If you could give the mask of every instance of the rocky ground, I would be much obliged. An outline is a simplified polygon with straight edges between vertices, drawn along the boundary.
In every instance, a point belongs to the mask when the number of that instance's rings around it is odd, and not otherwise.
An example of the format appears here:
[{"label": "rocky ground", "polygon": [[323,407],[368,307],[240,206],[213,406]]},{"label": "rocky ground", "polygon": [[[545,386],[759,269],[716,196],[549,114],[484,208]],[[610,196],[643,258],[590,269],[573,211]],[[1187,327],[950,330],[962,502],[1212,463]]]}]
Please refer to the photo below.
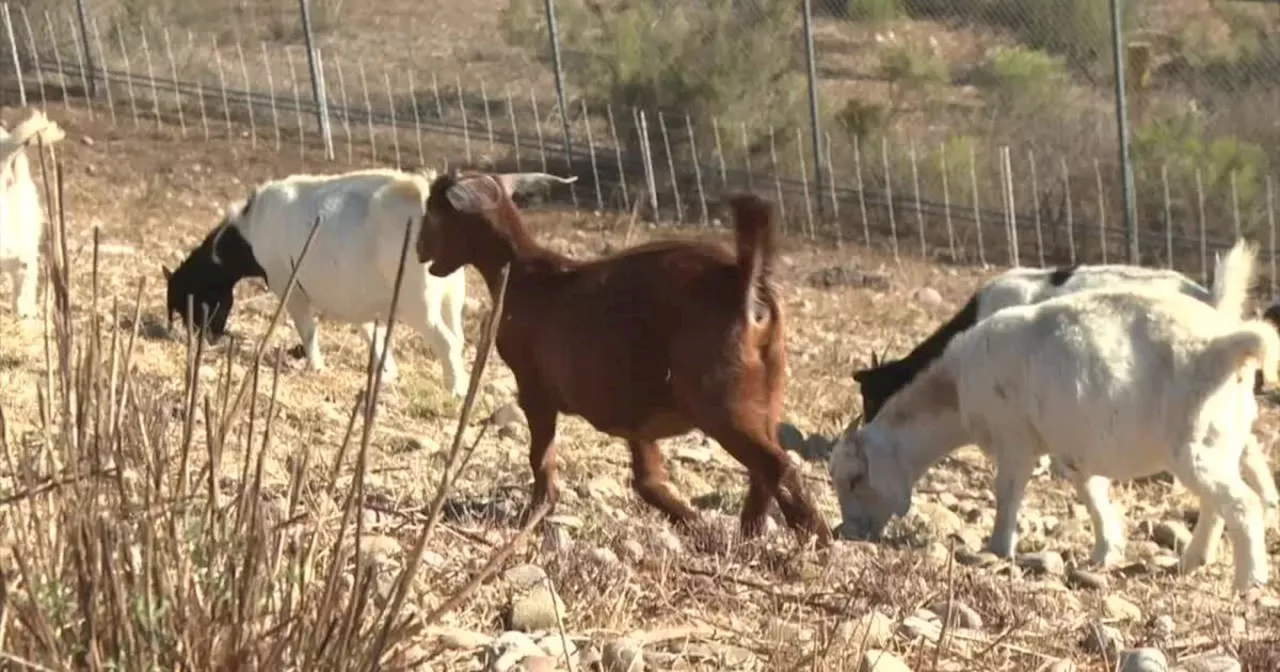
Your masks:
[{"label": "rocky ground", "polygon": [[[663,444],[675,485],[708,515],[707,525],[693,536],[675,534],[629,491],[626,448],[572,418],[560,422],[562,502],[542,531],[518,543],[465,600],[428,620],[517,534],[515,519],[528,498],[527,431],[514,404],[512,375],[495,356],[485,371],[475,412],[463,438],[480,443],[445,504],[443,522],[426,544],[403,610],[414,623],[399,655],[400,669],[497,670],[782,670],[787,669],[858,670],[1270,670],[1280,668],[1280,607],[1274,587],[1246,602],[1230,595],[1230,550],[1218,563],[1187,577],[1171,569],[1196,517],[1196,503],[1174,483],[1158,480],[1116,486],[1112,497],[1127,509],[1130,563],[1114,572],[1094,573],[1080,567],[1092,542],[1088,517],[1066,484],[1042,476],[1033,484],[1020,516],[1020,560],[1009,564],[978,552],[994,518],[990,466],[975,449],[961,450],[933,469],[916,490],[914,507],[883,543],[842,542],[824,554],[798,548],[784,529],[747,542],[734,533],[746,476],[725,452],[698,432]],[[304,170],[339,170],[344,166],[250,150],[246,142],[181,142],[171,131],[104,128],[72,110],[57,116],[69,137],[58,149],[66,177],[69,243],[79,320],[88,320],[92,229],[102,233],[99,314],[109,330],[131,331],[127,307],[143,285],[135,377],[161,400],[180,396],[186,355],[183,338],[166,330],[160,263],[175,264],[216,221],[222,205],[259,179]],[[838,517],[826,470],[828,446],[859,404],[850,373],[876,350],[903,351],[957,308],[987,270],[929,265],[909,258],[895,266],[881,250],[787,242],[781,264],[791,364],[783,442],[793,452],[829,523]],[[435,495],[457,421],[457,407],[440,389],[440,370],[416,336],[400,331],[396,338],[402,379],[384,389],[363,483],[361,549],[375,559],[374,603],[385,603],[423,528],[421,510]],[[328,371],[307,374],[282,361],[271,453],[262,460],[263,501],[277,508],[299,487],[297,527],[329,539],[339,522],[355,464],[339,451],[366,354],[355,327],[321,323]],[[45,357],[41,335],[17,324],[0,308],[0,399],[15,446],[36,434]],[[528,218],[536,237],[567,252],[586,256],[669,233],[726,239],[723,231],[674,231],[579,213],[537,213]],[[277,304],[260,286],[241,286],[232,329],[250,343],[231,353],[225,343],[211,349],[200,374],[211,391],[228,356],[238,378],[253,366],[249,346],[264,334]],[[471,359],[490,302],[472,274],[467,324]],[[218,466],[220,488],[236,490],[251,452],[227,451]],[[297,338],[286,321],[270,338],[261,371],[269,381],[277,345],[287,349]],[[1269,452],[1280,415],[1268,405],[1258,426]],[[0,529],[36,523],[13,508],[0,512]],[[1274,528],[1268,540],[1273,559],[1280,553]],[[192,469],[207,464],[195,449]],[[194,445],[206,440],[201,419]]]}]

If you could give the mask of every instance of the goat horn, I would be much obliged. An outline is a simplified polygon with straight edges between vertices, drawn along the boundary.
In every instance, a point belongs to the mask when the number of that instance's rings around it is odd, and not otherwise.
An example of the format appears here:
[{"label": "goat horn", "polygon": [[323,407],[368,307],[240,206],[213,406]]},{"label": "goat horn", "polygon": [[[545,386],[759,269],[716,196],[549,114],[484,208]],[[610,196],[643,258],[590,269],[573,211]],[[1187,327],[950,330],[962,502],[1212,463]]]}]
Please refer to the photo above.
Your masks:
[{"label": "goat horn", "polygon": [[513,195],[532,183],[541,182],[556,182],[564,184],[569,184],[577,181],[577,176],[567,177],[561,177],[556,175],[540,172],[531,172],[527,173],[509,173],[494,175],[495,179],[502,185],[509,195]]}]

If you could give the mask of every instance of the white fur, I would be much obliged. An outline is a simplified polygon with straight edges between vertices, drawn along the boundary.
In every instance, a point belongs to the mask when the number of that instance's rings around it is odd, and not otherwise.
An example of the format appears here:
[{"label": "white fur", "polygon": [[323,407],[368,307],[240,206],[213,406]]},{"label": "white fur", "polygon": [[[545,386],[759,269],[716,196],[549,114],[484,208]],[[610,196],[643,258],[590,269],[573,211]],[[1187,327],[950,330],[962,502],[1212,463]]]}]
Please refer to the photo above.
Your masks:
[{"label": "white fur", "polygon": [[[320,370],[325,366],[318,345],[317,313],[334,320],[360,324],[365,340],[374,339],[379,358],[404,240],[406,223],[412,222],[397,319],[422,335],[432,353],[443,365],[445,383],[456,397],[464,396],[469,380],[463,360],[464,337],[462,315],[465,299],[465,276],[462,270],[440,279],[428,274],[426,264],[416,263],[415,247],[434,171],[422,174],[375,168],[333,175],[295,175],[263,184],[256,191],[246,215],[239,217],[240,203],[229,209],[228,224],[238,228],[266,273],[270,289],[281,298],[297,258],[317,216],[323,220],[301,267],[287,309],[303,344],[309,369]],[[397,375],[393,357],[388,352],[384,377],[394,379]]]},{"label": "white fur", "polygon": [[1232,539],[1236,563],[1235,586],[1241,591],[1268,582],[1261,501],[1250,481],[1270,478],[1265,465],[1245,458],[1258,408],[1253,392],[1254,373],[1260,366],[1267,383],[1274,384],[1280,355],[1280,335],[1264,320],[1241,320],[1245,292],[1252,277],[1254,250],[1240,241],[1219,267],[1211,305],[1176,291],[1134,287],[1082,291],[1035,304],[1002,309],[954,339],[941,358],[888,401],[873,422],[840,438],[829,467],[844,517],[842,531],[861,523],[877,534],[890,517],[907,512],[914,483],[938,458],[963,445],[975,443],[995,460],[997,513],[989,550],[1010,557],[1016,546],[1016,515],[1038,455],[1049,454],[1059,459],[1090,514],[1096,535],[1091,561],[1105,566],[1123,557],[1125,529],[1107,496],[1111,480],[1137,478],[1168,469],[1201,501],[1201,519],[1181,560],[1187,572],[1212,559],[1224,524]]},{"label": "white fur", "polygon": [[39,137],[48,145],[66,136],[54,121],[50,121],[40,110],[36,110],[11,133],[0,126],[0,242],[0,273],[10,278],[13,311],[20,318],[35,317],[38,313],[37,293],[45,216],[39,193],[32,177],[25,147]]}]

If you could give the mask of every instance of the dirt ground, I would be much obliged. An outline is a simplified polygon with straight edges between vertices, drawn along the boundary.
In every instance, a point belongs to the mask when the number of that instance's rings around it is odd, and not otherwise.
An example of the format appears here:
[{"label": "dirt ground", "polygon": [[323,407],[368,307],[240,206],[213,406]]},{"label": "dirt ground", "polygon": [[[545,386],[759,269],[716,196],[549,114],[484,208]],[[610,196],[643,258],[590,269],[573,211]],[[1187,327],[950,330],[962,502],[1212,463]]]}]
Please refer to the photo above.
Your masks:
[{"label": "dirt ground", "polygon": [[[1159,647],[1171,662],[1209,651],[1235,656],[1247,670],[1275,669],[1280,663],[1280,605],[1275,587],[1248,605],[1231,597],[1229,542],[1217,564],[1184,578],[1162,569],[1174,555],[1160,539],[1159,524],[1194,522],[1195,502],[1172,483],[1117,484],[1113,498],[1126,508],[1132,565],[1102,577],[1073,572],[1092,544],[1088,516],[1065,484],[1042,477],[1034,482],[1021,513],[1022,549],[1042,559],[1058,552],[1068,567],[1011,567],[960,554],[974,564],[950,562],[952,542],[976,552],[992,522],[991,469],[978,452],[966,449],[939,464],[917,487],[914,511],[885,544],[841,542],[829,554],[799,553],[784,528],[749,544],[730,533],[693,539],[678,537],[631,493],[625,445],[572,418],[562,418],[558,434],[564,497],[542,541],[520,545],[502,567],[534,563],[549,574],[564,603],[563,628],[578,646],[577,669],[589,669],[591,657],[617,658],[621,640],[642,642],[651,669],[852,669],[869,644],[895,652],[916,669],[1033,670],[1056,659],[1072,660],[1083,670],[1114,669],[1116,649],[1091,643],[1089,633],[1105,624],[1121,633],[1125,647]],[[223,206],[261,179],[302,171],[327,172],[347,168],[251,148],[242,141],[184,142],[170,130],[115,128],[89,121],[80,111],[55,111],[69,138],[56,148],[63,168],[77,320],[88,321],[93,230],[101,233],[99,316],[126,332],[133,327],[125,315],[143,281],[136,378],[159,391],[180,395],[187,354],[184,334],[167,332],[161,264],[175,266],[217,221]],[[930,266],[855,245],[836,250],[787,241],[780,280],[787,313],[790,368],[785,417],[803,433],[833,438],[861,405],[850,373],[879,348],[901,353],[947,317],[991,270]],[[459,410],[441,390],[441,370],[417,335],[399,329],[395,346],[402,379],[384,388],[365,481],[367,531],[384,540],[388,565],[402,564],[422,527],[409,513],[432,500]],[[528,498],[527,434],[518,421],[483,436],[446,509],[446,523],[430,541],[410,599],[424,612],[441,604],[517,531],[513,518]],[[311,374],[286,361],[280,378],[271,454],[264,460],[263,491],[284,497],[298,457],[306,452],[318,479],[335,461],[353,401],[364,384],[365,347],[355,327],[322,321],[320,341],[329,369]],[[663,443],[676,488],[732,531],[744,491],[745,471],[713,443],[698,433]],[[0,402],[13,438],[39,431],[37,385],[47,374],[40,330],[15,323],[6,301],[0,312]],[[511,580],[489,581],[440,622],[476,635],[475,641],[444,643],[437,629],[419,633],[428,669],[481,669],[485,642],[500,636]],[[661,235],[691,234],[581,214],[536,212],[528,217],[538,239],[574,255],[589,255]],[[242,283],[230,329],[244,341],[232,358],[237,378],[248,373],[252,346],[267,329],[277,303],[260,284]],[[488,363],[468,437],[514,398],[512,376],[496,355]],[[468,360],[473,359],[490,301],[478,276],[468,269]],[[839,520],[824,458],[805,461],[806,475],[829,523]],[[339,503],[316,492],[304,498],[314,525],[331,524]],[[276,345],[289,349],[298,339],[286,317],[272,337],[261,375],[269,381]],[[851,285],[811,281],[814,273],[839,268],[871,279]],[[241,477],[245,455],[225,454],[219,482],[229,488]],[[227,355],[225,342],[208,351],[201,377],[213,382]],[[1280,415],[1267,405],[1258,429],[1270,455]],[[885,634],[849,634],[874,611],[889,619]],[[941,636],[933,616],[949,598],[956,606],[952,622]],[[1275,530],[1268,531],[1272,559],[1280,553]],[[352,478],[350,462],[342,464],[339,481]],[[933,288],[942,301],[929,300],[919,289]]]}]

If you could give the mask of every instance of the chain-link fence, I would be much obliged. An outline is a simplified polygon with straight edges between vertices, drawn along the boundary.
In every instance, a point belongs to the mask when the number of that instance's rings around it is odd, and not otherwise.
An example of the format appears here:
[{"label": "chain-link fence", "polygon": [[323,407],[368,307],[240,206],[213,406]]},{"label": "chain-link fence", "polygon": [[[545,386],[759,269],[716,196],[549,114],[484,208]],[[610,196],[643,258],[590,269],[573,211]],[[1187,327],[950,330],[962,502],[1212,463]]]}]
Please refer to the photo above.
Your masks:
[{"label": "chain-link fence", "polygon": [[[328,152],[341,161],[406,166],[455,164],[576,174],[580,180],[566,196],[578,207],[714,225],[716,198],[727,189],[750,188],[775,197],[794,232],[920,250],[927,255],[995,263],[1122,260],[1126,258],[1110,5],[1105,0],[651,0],[510,0],[486,8],[437,0],[385,0],[377,4],[308,0],[309,32],[297,0],[31,0],[4,5],[9,41],[3,71],[30,105],[76,104],[125,126],[170,126],[189,139],[239,138],[267,151]],[[1141,261],[1201,273],[1238,230],[1274,250],[1276,197],[1272,168],[1280,158],[1280,3],[1120,0],[1131,160]]]}]

